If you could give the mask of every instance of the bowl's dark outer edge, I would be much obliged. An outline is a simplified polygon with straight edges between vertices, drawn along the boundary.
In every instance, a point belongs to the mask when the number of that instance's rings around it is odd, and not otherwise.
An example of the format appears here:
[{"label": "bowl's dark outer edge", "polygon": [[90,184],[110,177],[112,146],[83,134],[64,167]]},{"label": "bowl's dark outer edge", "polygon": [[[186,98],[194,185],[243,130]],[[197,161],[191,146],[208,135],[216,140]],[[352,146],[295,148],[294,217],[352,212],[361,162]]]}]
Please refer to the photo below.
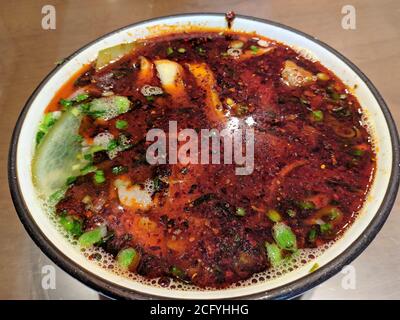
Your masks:
[{"label": "bowl's dark outer edge", "polygon": [[[360,69],[340,53],[328,45],[317,39],[300,31],[276,22],[259,18],[241,15],[237,15],[237,17],[249,20],[261,22],[266,24],[266,28],[271,25],[288,30],[315,42],[328,50],[348,65],[365,83],[378,101],[387,122],[392,142],[393,162],[389,185],[383,201],[374,218],[360,236],[344,251],[334,259],[314,272],[302,278],[282,286],[264,292],[238,297],[242,299],[287,299],[295,297],[313,288],[337,273],[359,255],[375,237],[385,222],[395,202],[400,180],[399,161],[400,150],[399,145],[399,138],[395,123],[385,102],[380,94],[372,83]],[[20,131],[26,115],[33,101],[42,88],[59,69],[81,52],[93,44],[111,35],[132,27],[137,26],[150,21],[155,22],[168,18],[175,17],[200,16],[217,16],[224,20],[224,13],[185,13],[155,18],[128,25],[100,37],[81,48],[65,59],[62,64],[55,67],[43,80],[28,99],[17,121],[11,140],[8,158],[8,180],[13,202],[20,219],[28,233],[41,250],[55,263],[78,280],[111,298],[138,299],[159,299],[163,297],[141,293],[115,284],[103,279],[80,266],[66,256],[50,242],[37,225],[30,213],[24,200],[17,177],[16,159],[17,149]]]}]

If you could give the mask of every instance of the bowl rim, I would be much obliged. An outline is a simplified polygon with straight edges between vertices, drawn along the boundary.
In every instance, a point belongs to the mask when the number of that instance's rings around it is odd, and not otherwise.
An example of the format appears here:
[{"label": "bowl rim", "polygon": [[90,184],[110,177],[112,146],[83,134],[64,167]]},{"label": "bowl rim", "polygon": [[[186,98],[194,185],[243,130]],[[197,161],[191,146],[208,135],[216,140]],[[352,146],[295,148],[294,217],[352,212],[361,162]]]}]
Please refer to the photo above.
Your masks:
[{"label": "bowl rim", "polygon": [[[341,60],[361,78],[376,99],[385,118],[391,139],[392,155],[392,166],[389,184],[382,202],[374,217],[358,238],[339,255],[314,272],[287,284],[262,292],[240,296],[235,299],[286,299],[295,297],[320,284],[340,271],[342,267],[354,260],[369,244],[375,237],[387,219],[395,202],[400,180],[400,146],[399,137],[394,120],[384,100],[376,88],[363,72],[353,63],[336,50],[325,43],[301,31],[277,22],[266,19],[237,14],[236,17],[246,20],[261,22],[267,25],[272,25],[294,33],[299,36],[306,38],[325,48]],[[101,36],[83,46],[64,59],[62,63],[53,68],[32,93],[25,104],[17,120],[11,139],[8,156],[8,181],[13,203],[19,217],[27,232],[39,248],[59,267],[86,285],[107,296],[113,298],[137,299],[150,298],[164,298],[159,296],[135,291],[119,285],[100,277],[71,260],[52,243],[43,233],[32,216],[24,200],[17,176],[16,156],[18,147],[20,132],[27,113],[36,97],[41,90],[58,70],[62,69],[65,64],[87,48],[113,34],[150,22],[162,21],[169,18],[174,18],[196,16],[206,17],[213,16],[224,18],[225,13],[207,13],[186,13],[163,16],[140,21],[115,30]]]}]

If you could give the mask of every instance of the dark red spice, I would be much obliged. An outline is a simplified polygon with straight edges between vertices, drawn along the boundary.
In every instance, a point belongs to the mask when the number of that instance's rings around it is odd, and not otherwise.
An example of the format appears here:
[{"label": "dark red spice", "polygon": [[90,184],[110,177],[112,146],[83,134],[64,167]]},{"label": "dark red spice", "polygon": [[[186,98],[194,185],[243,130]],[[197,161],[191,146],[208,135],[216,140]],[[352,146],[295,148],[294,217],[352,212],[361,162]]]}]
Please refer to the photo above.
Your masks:
[{"label": "dark red spice", "polygon": [[[80,134],[90,140],[100,133],[107,131],[117,136],[121,133],[116,127],[116,120],[124,120],[129,125],[122,131],[133,145],[111,160],[105,153],[95,157],[97,167],[105,172],[106,183],[95,185],[90,175],[77,179],[57,207],[58,211],[83,218],[86,229],[100,221],[106,223],[111,237],[102,246],[114,255],[123,248],[134,247],[142,254],[138,272],[148,277],[162,277],[158,284],[168,286],[171,267],[176,267],[174,276],[201,286],[224,287],[271,267],[264,248],[265,241],[273,242],[271,231],[273,223],[265,214],[270,208],[279,212],[282,222],[290,226],[296,236],[299,248],[319,247],[334,239],[354,218],[354,214],[364,202],[374,167],[374,154],[366,128],[360,124],[359,103],[338,78],[319,63],[307,60],[288,47],[265,39],[270,47],[261,46],[253,36],[229,32],[224,35],[211,32],[173,34],[153,39],[144,47],[97,72],[85,69],[74,85],[83,87],[90,92],[106,92],[112,90],[115,94],[127,96],[133,102],[131,111],[107,122],[99,122],[86,115],[81,125]],[[223,128],[229,120],[237,120],[242,128],[252,126],[255,131],[255,165],[253,175],[237,177],[234,165],[169,165],[151,166],[146,161],[146,132],[152,128],[160,128],[167,132],[169,119],[177,121],[179,129]],[[187,97],[179,100],[167,94],[147,100],[137,87],[139,57],[145,57],[151,61],[157,59],[170,59],[180,64]],[[156,192],[151,196],[158,204],[145,211],[121,207],[112,184],[117,177],[111,170],[116,167],[125,167],[123,174],[136,183],[141,184],[150,179],[157,182]],[[212,117],[206,91],[197,84],[187,65],[194,62],[207,64],[215,80],[215,89],[227,118],[217,121]],[[288,86],[282,79],[282,72],[288,60],[312,74],[310,82],[301,86]],[[327,215],[321,216],[332,226],[321,226],[315,222],[328,205],[340,211],[340,218],[331,224]],[[233,41],[242,41],[241,56],[236,58],[227,53]],[[155,73],[146,84],[161,87],[160,81]],[[228,23],[232,23],[235,15],[232,11],[226,15]],[[87,196],[92,200],[90,207],[81,200]],[[237,208],[243,208],[245,215],[237,216]],[[66,98],[74,91],[63,92]]]}]

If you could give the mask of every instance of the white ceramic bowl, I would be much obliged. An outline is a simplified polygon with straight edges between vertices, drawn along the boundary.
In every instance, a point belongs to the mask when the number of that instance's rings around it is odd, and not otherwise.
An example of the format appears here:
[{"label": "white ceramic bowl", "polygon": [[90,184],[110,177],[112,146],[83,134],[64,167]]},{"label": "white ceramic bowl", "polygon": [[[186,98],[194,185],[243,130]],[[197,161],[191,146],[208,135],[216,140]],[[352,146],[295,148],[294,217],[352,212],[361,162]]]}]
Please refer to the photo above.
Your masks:
[{"label": "white ceramic bowl", "polygon": [[[357,85],[356,95],[368,117],[370,128],[377,147],[377,164],[375,177],[365,204],[359,216],[343,236],[314,261],[276,279],[243,287],[237,287],[221,290],[204,291],[200,290],[181,291],[147,285],[119,276],[104,269],[89,261],[58,232],[40,205],[32,183],[30,162],[34,151],[36,131],[44,110],[56,92],[82,65],[94,60],[99,50],[123,42],[170,31],[184,30],[194,26],[201,26],[207,28],[223,28],[227,26],[223,14],[185,14],[154,19],[134,24],[113,32],[98,39],[87,45],[72,55],[61,65],[56,67],[43,81],[28,100],[17,122],[11,144],[9,158],[9,182],[15,207],[25,227],[38,246],[57,264],[79,280],[109,296],[129,298],[160,297],[185,299],[236,298],[288,298],[296,296],[313,287],[335,274],[346,264],[355,258],[370,243],[384,223],[393,205],[398,188],[399,178],[399,146],[398,135],[392,117],[382,98],[372,84],[358,68],[336,51],[325,44],[303,33],[273,22],[249,17],[237,16],[233,25],[234,30],[253,32],[279,41],[298,49],[304,49],[337,75],[349,86]],[[310,274],[309,270],[316,261],[321,268]]]}]

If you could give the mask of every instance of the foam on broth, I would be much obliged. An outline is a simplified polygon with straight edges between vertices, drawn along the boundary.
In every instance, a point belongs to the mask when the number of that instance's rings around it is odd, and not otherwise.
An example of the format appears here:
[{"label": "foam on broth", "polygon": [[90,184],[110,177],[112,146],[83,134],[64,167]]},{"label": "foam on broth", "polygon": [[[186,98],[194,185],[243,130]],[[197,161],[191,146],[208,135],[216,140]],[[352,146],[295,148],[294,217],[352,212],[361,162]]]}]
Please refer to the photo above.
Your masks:
[{"label": "foam on broth", "polygon": [[[55,213],[54,205],[42,200],[43,208],[48,215],[53,225],[65,238],[72,245],[86,258],[93,263],[116,275],[125,277],[132,280],[151,287],[168,288],[172,290],[191,291],[210,291],[231,289],[237,287],[244,287],[273,280],[287,273],[295,270],[306,264],[310,263],[326,251],[335,242],[333,241],[320,247],[312,249],[301,249],[290,257],[284,262],[277,267],[272,267],[263,272],[253,274],[253,276],[246,280],[237,282],[223,289],[209,288],[203,288],[170,278],[157,278],[149,279],[132,272],[124,270],[120,267],[112,255],[106,252],[101,247],[92,247],[84,249],[80,248],[75,238],[65,230],[59,222],[58,217]],[[150,189],[153,187],[149,184],[145,189]]]}]

